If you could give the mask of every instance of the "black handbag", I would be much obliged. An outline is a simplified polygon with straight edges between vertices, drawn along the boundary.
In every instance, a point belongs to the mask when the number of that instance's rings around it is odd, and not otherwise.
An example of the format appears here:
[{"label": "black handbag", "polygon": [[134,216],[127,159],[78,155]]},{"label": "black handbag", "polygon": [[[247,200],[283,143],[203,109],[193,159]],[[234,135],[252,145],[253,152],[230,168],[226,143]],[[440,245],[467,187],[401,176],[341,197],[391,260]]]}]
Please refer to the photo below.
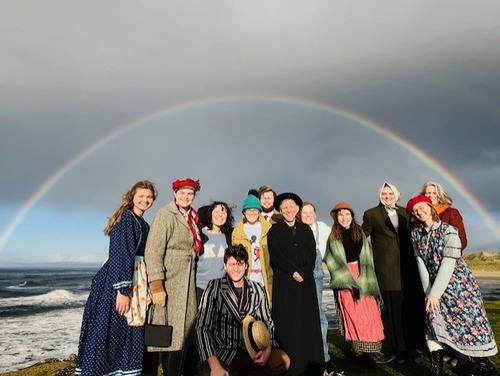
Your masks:
[{"label": "black handbag", "polygon": [[148,322],[144,326],[144,345],[154,347],[170,347],[172,340],[172,335],[173,327],[167,324],[167,307],[164,308],[165,312],[165,324],[151,324],[154,316],[154,304],[151,304],[148,317],[149,317]]}]

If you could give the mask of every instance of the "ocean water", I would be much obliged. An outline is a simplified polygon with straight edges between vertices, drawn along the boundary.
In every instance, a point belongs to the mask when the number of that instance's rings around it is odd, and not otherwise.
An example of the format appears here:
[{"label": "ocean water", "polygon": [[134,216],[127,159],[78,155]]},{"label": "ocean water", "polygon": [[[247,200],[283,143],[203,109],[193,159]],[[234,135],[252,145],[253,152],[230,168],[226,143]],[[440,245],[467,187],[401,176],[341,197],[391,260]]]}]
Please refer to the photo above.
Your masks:
[{"label": "ocean water", "polygon": [[[21,369],[37,363],[42,359],[54,358],[62,359],[73,353],[77,353],[82,313],[89,292],[92,279],[99,268],[23,268],[0,268],[0,373]],[[329,277],[325,274],[323,296],[323,304],[331,328],[336,328],[337,324],[332,290],[328,288]],[[484,281],[479,281],[484,298],[490,300],[500,300],[500,281]]]},{"label": "ocean water", "polygon": [[0,267],[0,373],[24,368],[36,363],[43,359],[53,358],[62,359],[73,353],[77,353],[79,335],[84,304],[88,296],[92,279],[98,269],[94,267],[78,269],[16,268],[8,269]]}]

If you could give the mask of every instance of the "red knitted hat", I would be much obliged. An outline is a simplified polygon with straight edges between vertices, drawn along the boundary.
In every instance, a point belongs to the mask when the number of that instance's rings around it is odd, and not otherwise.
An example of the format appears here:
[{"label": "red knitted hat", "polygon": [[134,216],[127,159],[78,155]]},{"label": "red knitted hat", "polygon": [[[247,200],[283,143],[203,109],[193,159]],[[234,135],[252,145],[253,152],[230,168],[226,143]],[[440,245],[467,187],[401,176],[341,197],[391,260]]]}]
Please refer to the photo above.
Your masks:
[{"label": "red knitted hat", "polygon": [[188,178],[184,178],[186,179],[179,179],[173,182],[172,185],[172,189],[175,191],[182,188],[190,188],[194,190],[196,192],[200,190],[200,187],[199,180],[195,180]]},{"label": "red knitted hat", "polygon": [[430,204],[432,207],[432,202],[430,198],[424,195],[420,194],[410,199],[407,204],[406,208],[406,212],[410,215],[411,215],[413,211],[413,207],[417,204],[423,202]]}]

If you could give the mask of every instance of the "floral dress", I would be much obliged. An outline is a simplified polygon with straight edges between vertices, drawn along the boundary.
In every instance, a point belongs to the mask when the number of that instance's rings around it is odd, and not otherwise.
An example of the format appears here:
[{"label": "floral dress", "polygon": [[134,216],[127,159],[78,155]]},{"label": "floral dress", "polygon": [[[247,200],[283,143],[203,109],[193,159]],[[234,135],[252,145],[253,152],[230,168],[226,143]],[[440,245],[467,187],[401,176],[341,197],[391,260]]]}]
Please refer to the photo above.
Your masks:
[{"label": "floral dress", "polygon": [[429,309],[426,313],[426,325],[425,329],[426,339],[432,339],[448,345],[463,354],[474,357],[485,357],[494,355],[498,352],[493,333],[487,317],[479,287],[469,267],[461,256],[461,248],[452,246],[456,240],[459,245],[457,230],[446,222],[436,222],[432,227],[429,233],[421,226],[412,231],[412,239],[416,257],[422,259],[426,267],[429,279],[430,287],[434,284],[441,264],[445,257],[455,258],[456,262],[454,269],[445,291],[439,299],[440,307],[440,312],[434,313]]}]

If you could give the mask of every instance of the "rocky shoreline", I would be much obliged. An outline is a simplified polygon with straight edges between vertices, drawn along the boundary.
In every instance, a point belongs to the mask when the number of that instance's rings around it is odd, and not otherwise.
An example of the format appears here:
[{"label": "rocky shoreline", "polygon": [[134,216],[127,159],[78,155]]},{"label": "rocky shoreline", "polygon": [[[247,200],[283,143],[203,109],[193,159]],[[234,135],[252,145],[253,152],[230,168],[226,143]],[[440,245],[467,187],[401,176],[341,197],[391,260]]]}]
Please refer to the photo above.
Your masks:
[{"label": "rocky shoreline", "polygon": [[50,358],[41,360],[37,363],[33,365],[26,368],[15,371],[4,373],[1,375],[8,376],[28,376],[43,375],[66,376],[74,376],[75,372],[76,358],[77,358],[76,354],[72,354],[67,357],[63,359]]}]

